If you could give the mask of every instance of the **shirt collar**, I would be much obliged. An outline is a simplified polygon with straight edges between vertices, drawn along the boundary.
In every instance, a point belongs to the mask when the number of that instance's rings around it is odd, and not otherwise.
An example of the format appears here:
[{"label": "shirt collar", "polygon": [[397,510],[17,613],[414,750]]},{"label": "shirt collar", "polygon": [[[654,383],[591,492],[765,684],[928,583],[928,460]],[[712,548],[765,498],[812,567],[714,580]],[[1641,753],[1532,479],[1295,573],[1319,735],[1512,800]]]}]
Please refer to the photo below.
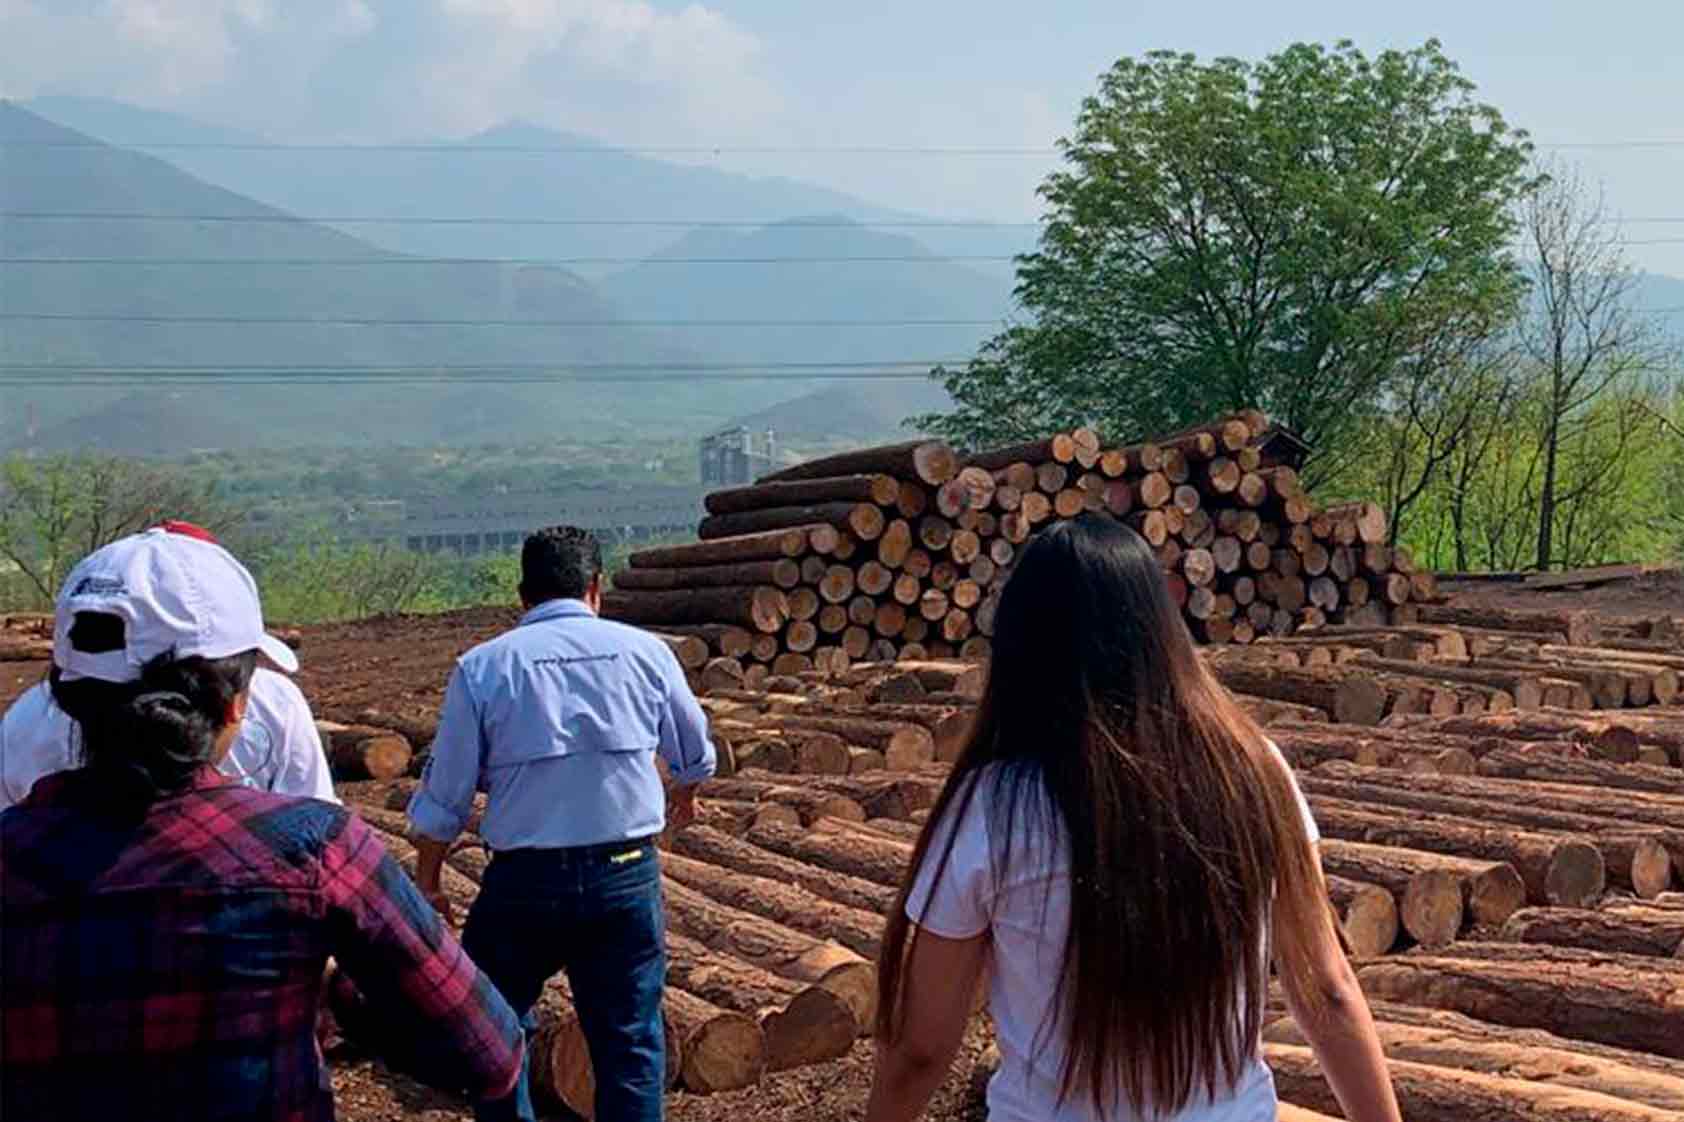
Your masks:
[{"label": "shirt collar", "polygon": [[530,609],[520,618],[518,627],[557,619],[578,618],[590,618],[595,616],[583,600],[575,598],[562,598],[546,601]]},{"label": "shirt collar", "polygon": [[[61,805],[75,801],[87,790],[87,784],[95,780],[89,778],[87,767],[79,767],[43,776],[31,788],[22,805],[39,806]],[[233,781],[212,765],[206,763],[197,770],[186,788],[178,794],[210,788],[233,785]]]}]

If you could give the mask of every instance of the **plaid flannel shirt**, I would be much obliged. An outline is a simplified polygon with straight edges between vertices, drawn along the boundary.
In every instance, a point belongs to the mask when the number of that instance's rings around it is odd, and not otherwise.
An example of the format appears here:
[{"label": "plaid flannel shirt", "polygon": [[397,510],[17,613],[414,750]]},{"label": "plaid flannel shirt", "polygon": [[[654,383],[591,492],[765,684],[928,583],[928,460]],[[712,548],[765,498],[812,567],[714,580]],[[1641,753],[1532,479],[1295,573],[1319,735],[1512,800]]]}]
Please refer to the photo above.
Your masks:
[{"label": "plaid flannel shirt", "polygon": [[329,955],[361,991],[355,1016],[372,1015],[391,1027],[392,1059],[432,1085],[491,1100],[509,1094],[519,1070],[522,1044],[518,1021],[367,826],[335,805],[244,789],[206,768],[189,791],[158,801],[139,822],[117,822],[95,811],[94,775],[78,770],[44,778],[23,803],[0,814],[0,1117],[12,1122],[40,1119],[227,1119],[317,1122],[333,1119],[331,1084],[314,1034]]}]

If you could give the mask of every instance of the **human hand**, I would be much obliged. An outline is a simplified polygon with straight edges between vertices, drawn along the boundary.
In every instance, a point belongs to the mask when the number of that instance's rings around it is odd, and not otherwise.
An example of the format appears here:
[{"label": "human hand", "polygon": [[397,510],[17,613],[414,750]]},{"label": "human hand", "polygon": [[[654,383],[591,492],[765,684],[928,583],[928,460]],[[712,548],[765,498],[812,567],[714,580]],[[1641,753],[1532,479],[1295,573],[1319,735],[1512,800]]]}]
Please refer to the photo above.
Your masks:
[{"label": "human hand", "polygon": [[697,814],[694,787],[673,789],[667,793],[667,825],[669,831],[681,830],[693,822]]},{"label": "human hand", "polygon": [[425,891],[426,898],[440,917],[441,921],[448,927],[455,928],[457,924],[453,905],[448,896],[440,889],[434,889]]}]

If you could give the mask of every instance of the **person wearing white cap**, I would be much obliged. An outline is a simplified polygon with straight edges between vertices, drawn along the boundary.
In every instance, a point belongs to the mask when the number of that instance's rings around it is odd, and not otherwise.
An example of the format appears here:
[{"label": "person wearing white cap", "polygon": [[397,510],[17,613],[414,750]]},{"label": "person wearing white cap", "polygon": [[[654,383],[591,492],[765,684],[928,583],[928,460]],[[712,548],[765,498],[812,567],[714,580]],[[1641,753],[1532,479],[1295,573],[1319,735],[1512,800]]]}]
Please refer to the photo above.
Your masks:
[{"label": "person wearing white cap", "polygon": [[[73,570],[56,607],[51,682],[54,700],[78,726],[81,765],[40,779],[21,803],[0,812],[0,1116],[10,1122],[74,1118],[239,1119],[291,1122],[333,1118],[332,1090],[314,1032],[325,998],[341,1025],[393,1065],[435,1087],[487,1100],[510,1096],[522,1066],[520,1022],[367,824],[338,805],[251,789],[216,769],[236,738],[259,654],[290,670],[293,654],[264,629],[255,581],[231,555],[214,544],[154,529],[97,550]],[[330,957],[339,968],[326,988],[322,978]]]},{"label": "person wearing white cap", "polygon": [[[250,701],[236,741],[221,766],[224,773],[248,786],[276,793],[316,798],[337,803],[330,769],[309,704],[290,676],[259,666],[252,680]],[[43,681],[21,695],[0,719],[0,810],[21,801],[41,776],[76,767],[78,752],[74,724],[54,702],[49,682]],[[189,522],[165,521],[159,529],[215,545],[211,533]],[[271,660],[291,674],[297,661],[283,643],[275,645],[288,661]]]}]

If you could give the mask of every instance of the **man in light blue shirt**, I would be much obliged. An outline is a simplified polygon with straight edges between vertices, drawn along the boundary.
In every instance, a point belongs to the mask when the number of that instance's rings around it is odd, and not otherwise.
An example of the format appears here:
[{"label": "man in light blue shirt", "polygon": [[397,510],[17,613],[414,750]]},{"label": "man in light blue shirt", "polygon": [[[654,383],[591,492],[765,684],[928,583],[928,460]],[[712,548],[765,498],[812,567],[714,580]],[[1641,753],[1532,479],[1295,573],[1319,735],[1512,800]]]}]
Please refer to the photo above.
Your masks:
[{"label": "man in light blue shirt", "polygon": [[[566,970],[596,1077],[596,1118],[638,1122],[662,1118],[666,1042],[660,1010],[665,971],[664,931],[656,835],[693,815],[694,787],[714,773],[715,757],[704,716],[671,649],[649,633],[599,618],[602,555],[594,536],[573,527],[555,527],[530,536],[523,547],[520,595],[526,613],[516,628],[464,654],[450,679],[429,764],[408,810],[417,846],[419,885],[447,917],[450,909],[438,888],[446,848],[468,823],[476,790],[489,796],[479,832],[494,854],[464,928],[463,946],[532,1029],[531,1009],[549,978]],[[481,1121],[535,1118],[525,1070],[513,1097],[477,1108]],[[656,759],[665,762],[671,789],[662,780]]]}]

